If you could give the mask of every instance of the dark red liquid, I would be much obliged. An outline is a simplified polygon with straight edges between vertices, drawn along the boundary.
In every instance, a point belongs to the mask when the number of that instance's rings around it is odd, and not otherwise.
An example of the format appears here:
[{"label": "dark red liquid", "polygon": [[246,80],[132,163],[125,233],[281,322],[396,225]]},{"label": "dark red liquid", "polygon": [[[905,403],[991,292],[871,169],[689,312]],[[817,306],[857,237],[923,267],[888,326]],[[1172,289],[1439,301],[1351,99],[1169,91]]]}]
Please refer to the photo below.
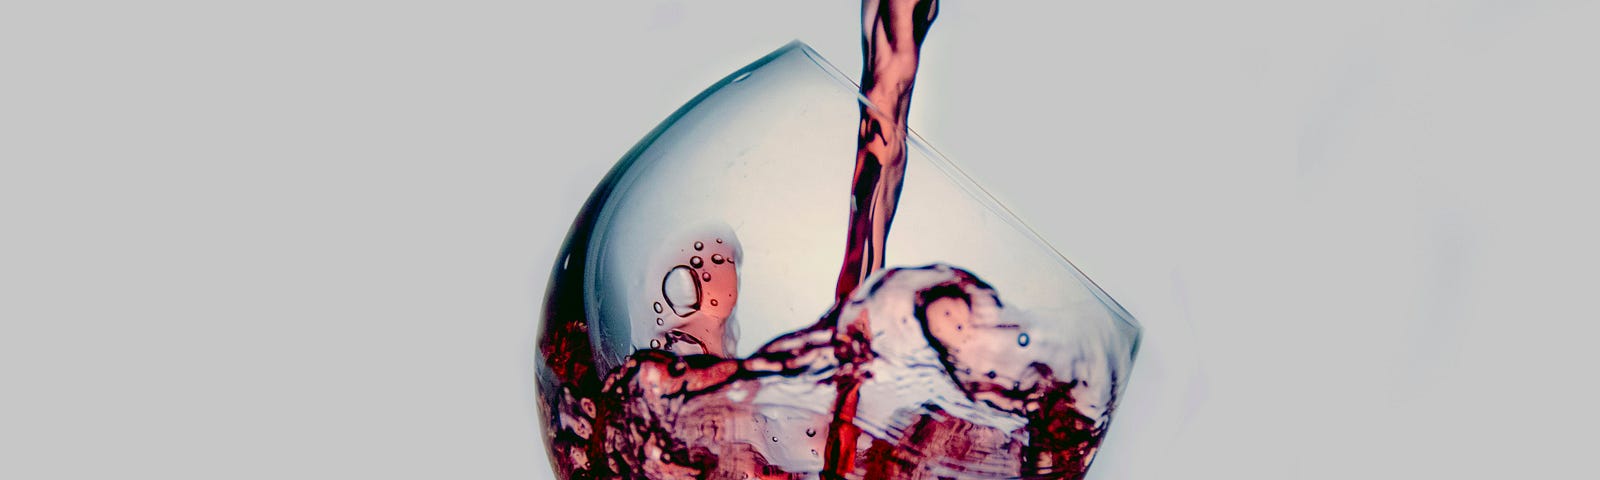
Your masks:
[{"label": "dark red liquid", "polygon": [[[677,355],[661,349],[640,350],[588,390],[580,383],[556,385],[549,407],[550,444],[558,472],[566,478],[813,478],[933,478],[953,476],[987,478],[1080,478],[1092,460],[1107,423],[1085,415],[1072,393],[1082,380],[1060,377],[1047,365],[1035,362],[1018,372],[996,374],[987,359],[963,351],[987,346],[984,339],[971,335],[977,318],[1000,310],[999,294],[974,275],[952,267],[893,268],[864,285],[836,312],[843,329],[814,326],[779,337],[745,359],[706,354]],[[936,402],[912,403],[871,393],[875,385],[927,382],[890,376],[912,371],[884,364],[899,346],[921,342],[936,352],[937,380],[985,411],[975,423],[969,413],[947,411]],[[882,432],[869,434],[852,414],[869,403],[899,405],[889,417],[876,419]],[[907,324],[881,330],[877,338],[855,327],[872,318],[893,319],[896,310],[913,312]],[[1028,349],[1025,332],[1011,337],[1016,350]],[[1013,419],[1012,428],[996,428],[993,419]],[[795,461],[795,454],[812,455],[814,461]],[[787,402],[788,391],[805,398]],[[770,393],[772,401],[752,401]]]},{"label": "dark red liquid", "polygon": [[[776,338],[747,358],[734,358],[724,341],[726,321],[737,300],[737,240],[717,233],[682,241],[680,257],[663,262],[662,298],[652,305],[663,334],[610,371],[598,372],[584,306],[584,262],[563,263],[552,278],[539,342],[541,407],[555,471],[562,478],[1020,478],[1082,478],[1106,429],[1109,407],[1092,419],[1072,395],[1085,381],[1037,362],[1001,373],[980,352],[995,351],[995,335],[978,335],[978,318],[993,319],[1002,306],[996,291],[970,272],[943,265],[895,269],[873,276],[884,268],[885,247],[906,169],[906,120],[921,44],[938,11],[936,0],[865,0],[863,7],[865,66],[861,91],[873,104],[862,106],[846,248],[832,309],[814,325]],[[1027,332],[1006,333],[1007,348],[1029,349]],[[573,231],[590,229],[598,202],[590,202]],[[588,237],[573,234],[565,250],[586,252]],[[925,359],[897,356],[929,347],[934,353]],[[949,392],[921,397],[886,392]]]}]

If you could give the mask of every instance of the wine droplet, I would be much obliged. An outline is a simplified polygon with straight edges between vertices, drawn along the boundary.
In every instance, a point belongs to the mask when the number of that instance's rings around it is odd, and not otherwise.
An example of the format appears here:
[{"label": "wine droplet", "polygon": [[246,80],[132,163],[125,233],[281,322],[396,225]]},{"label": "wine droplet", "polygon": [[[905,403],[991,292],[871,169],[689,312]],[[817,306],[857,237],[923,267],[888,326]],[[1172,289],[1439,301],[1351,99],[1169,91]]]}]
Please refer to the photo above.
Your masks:
[{"label": "wine droplet", "polygon": [[725,262],[724,257],[720,254],[713,254],[711,257],[711,261],[715,264],[722,264]]},{"label": "wine droplet", "polygon": [[704,246],[703,242],[697,241],[693,244],[694,249],[697,251],[701,250],[705,247]]},{"label": "wine droplet", "polygon": [[651,348],[660,348],[660,340],[656,339],[651,339],[650,344]]},{"label": "wine droplet", "polygon": [[711,281],[711,276],[709,272],[702,272],[701,277],[702,281],[707,282]]},{"label": "wine droplet", "polygon": [[662,318],[658,318],[656,319],[656,323],[659,327],[660,326],[664,325],[664,319]]},{"label": "wine droplet", "polygon": [[658,302],[655,302],[653,307],[655,312],[658,313],[663,313],[664,309],[662,303]]},{"label": "wine droplet", "polygon": [[1025,347],[1028,346],[1030,342],[1030,338],[1028,334],[1023,333],[1018,336],[1017,342],[1018,342],[1019,346]]},{"label": "wine droplet", "polygon": [[718,305],[718,301],[715,299],[711,299],[709,302],[711,306],[716,306]]},{"label": "wine droplet", "polygon": [[690,259],[690,266],[694,268],[701,268],[703,265],[703,261],[700,256],[695,256]]},{"label": "wine droplet", "polygon": [[817,433],[815,429],[813,428],[808,428],[806,431],[806,435],[809,437],[814,437]]}]

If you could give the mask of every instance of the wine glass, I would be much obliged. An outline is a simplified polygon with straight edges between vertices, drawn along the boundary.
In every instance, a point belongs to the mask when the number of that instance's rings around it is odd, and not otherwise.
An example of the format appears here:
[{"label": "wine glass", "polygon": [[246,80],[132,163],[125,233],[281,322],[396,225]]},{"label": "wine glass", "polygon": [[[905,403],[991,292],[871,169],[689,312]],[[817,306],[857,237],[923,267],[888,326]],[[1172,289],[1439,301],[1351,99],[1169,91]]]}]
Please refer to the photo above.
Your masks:
[{"label": "wine glass", "polygon": [[909,135],[905,177],[885,250],[886,266],[839,303],[835,291],[850,215],[857,121],[865,102],[854,83],[806,45],[795,41],[728,76],[682,106],[628,152],[596,188],[574,223],[551,276],[535,358],[541,417],[556,473],[566,478],[707,476],[986,477],[1083,476],[1107,429],[1139,344],[1140,326],[1123,308],[918,135]]}]

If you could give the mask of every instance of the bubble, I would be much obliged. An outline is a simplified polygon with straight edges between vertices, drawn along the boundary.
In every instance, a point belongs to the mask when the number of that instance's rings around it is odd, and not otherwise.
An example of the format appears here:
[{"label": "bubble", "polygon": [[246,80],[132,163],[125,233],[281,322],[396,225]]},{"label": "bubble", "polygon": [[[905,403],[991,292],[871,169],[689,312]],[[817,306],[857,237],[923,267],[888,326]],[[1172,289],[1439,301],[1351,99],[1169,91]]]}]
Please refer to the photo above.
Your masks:
[{"label": "bubble", "polygon": [[806,435],[809,437],[814,437],[817,433],[815,429],[813,428],[808,428],[806,431]]},{"label": "bubble", "polygon": [[711,299],[709,302],[711,306],[717,306],[718,304],[718,300],[714,299]]},{"label": "bubble", "polygon": [[694,249],[697,251],[701,250],[705,247],[704,246],[703,242],[697,241],[693,244]]},{"label": "bubble", "polygon": [[664,319],[662,318],[658,318],[656,319],[656,323],[659,327],[660,326],[664,325]]},{"label": "bubble", "polygon": [[1018,336],[1017,342],[1018,342],[1019,346],[1025,347],[1028,346],[1030,342],[1030,338],[1028,334],[1023,333]]},{"label": "bubble", "polygon": [[699,310],[700,306],[700,283],[689,267],[679,265],[671,270],[663,280],[662,291],[668,305],[678,316],[687,316]]},{"label": "bubble", "polygon": [[770,439],[774,442],[778,442],[779,440],[779,438],[775,436]]},{"label": "bubble", "polygon": [[693,256],[690,260],[689,265],[694,268],[701,268],[703,265],[703,260],[698,256]]},{"label": "bubble", "polygon": [[651,348],[660,348],[661,343],[659,339],[651,339],[650,344]]},{"label": "bubble", "polygon": [[654,305],[654,311],[657,313],[663,313],[664,309],[662,304],[659,302],[655,302]]},{"label": "bubble", "polygon": [[724,257],[720,254],[713,254],[711,257],[711,261],[715,264],[723,264],[725,261]]},{"label": "bubble", "polygon": [[711,276],[709,272],[702,272],[701,277],[702,281],[708,282],[711,280]]},{"label": "bubble", "polygon": [[723,243],[723,240],[720,238],[716,238],[715,241],[719,244]]}]

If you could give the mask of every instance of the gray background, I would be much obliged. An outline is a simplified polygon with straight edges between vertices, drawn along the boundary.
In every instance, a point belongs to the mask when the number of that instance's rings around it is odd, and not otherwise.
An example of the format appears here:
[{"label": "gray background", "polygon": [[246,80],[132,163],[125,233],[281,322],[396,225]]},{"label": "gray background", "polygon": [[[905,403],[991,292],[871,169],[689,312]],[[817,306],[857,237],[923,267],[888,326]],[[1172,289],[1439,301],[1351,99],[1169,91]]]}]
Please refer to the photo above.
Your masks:
[{"label": "gray background", "polygon": [[[530,362],[539,296],[560,239],[589,188],[634,141],[704,86],[792,38],[803,39],[848,72],[859,71],[856,2],[340,2],[9,2],[0,7],[0,478],[548,478],[534,411]],[[947,2],[927,44],[911,123],[1144,321],[1148,339],[1096,473],[1097,478],[1585,478],[1593,452],[1595,339],[1595,161],[1600,159],[1600,37],[1596,2],[1402,1],[1323,2]]]}]

